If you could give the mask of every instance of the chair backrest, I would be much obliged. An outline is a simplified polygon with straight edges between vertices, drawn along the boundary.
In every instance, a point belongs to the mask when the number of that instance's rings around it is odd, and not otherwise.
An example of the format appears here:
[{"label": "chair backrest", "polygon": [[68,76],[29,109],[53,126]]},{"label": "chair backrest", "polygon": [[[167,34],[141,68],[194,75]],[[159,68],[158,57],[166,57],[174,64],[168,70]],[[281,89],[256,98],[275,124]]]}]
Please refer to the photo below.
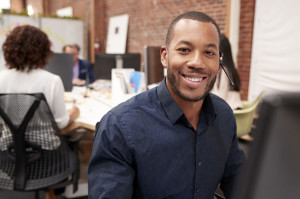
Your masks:
[{"label": "chair backrest", "polygon": [[41,93],[33,94],[0,94],[0,189],[26,191],[43,189],[55,184],[69,177],[77,169],[78,161],[76,154],[73,153],[63,137],[52,115],[51,111],[43,94]]},{"label": "chair backrest", "polygon": [[250,102],[248,101],[243,101],[243,107],[242,109],[234,110],[233,111],[236,121],[237,127],[237,136],[240,137],[244,135],[249,133],[251,130],[254,118],[255,111],[262,97],[263,93],[263,91],[255,100]]}]

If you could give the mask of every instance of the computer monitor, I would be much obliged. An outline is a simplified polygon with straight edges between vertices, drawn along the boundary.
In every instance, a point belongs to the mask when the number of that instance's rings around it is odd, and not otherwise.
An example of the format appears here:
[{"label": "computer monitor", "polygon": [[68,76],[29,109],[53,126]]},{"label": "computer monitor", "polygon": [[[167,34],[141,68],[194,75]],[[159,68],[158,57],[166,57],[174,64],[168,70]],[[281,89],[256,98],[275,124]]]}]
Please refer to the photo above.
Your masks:
[{"label": "computer monitor", "polygon": [[58,53],[54,53],[53,57],[51,57],[45,69],[46,70],[57,75],[61,77],[64,87],[65,91],[72,91],[72,87],[73,67],[73,56],[72,54]]},{"label": "computer monitor", "polygon": [[[141,55],[138,53],[118,54],[117,54],[96,53],[95,56],[94,73],[95,79],[111,79],[111,69],[116,68],[119,63],[121,63],[121,68],[133,68],[137,71],[140,71]],[[121,61],[118,63],[116,62]]]},{"label": "computer monitor", "polygon": [[255,140],[249,151],[249,158],[244,173],[239,184],[236,188],[236,194],[235,199],[255,199],[270,198],[274,199],[293,198],[299,198],[300,194],[300,109],[300,93],[284,93],[280,94],[270,93],[268,95],[264,95],[258,109],[258,116],[259,118],[254,132]]},{"label": "computer monitor", "polygon": [[141,54],[139,53],[128,53],[126,54],[121,54],[121,57],[123,61],[122,60],[123,64],[123,68],[132,68],[136,71],[140,71],[141,61]]},{"label": "computer monitor", "polygon": [[150,85],[156,83],[158,83],[162,81],[164,77],[164,68],[162,64],[161,65],[161,60],[160,51],[161,47],[157,46],[145,46],[144,49],[144,70],[146,78],[146,85]]}]

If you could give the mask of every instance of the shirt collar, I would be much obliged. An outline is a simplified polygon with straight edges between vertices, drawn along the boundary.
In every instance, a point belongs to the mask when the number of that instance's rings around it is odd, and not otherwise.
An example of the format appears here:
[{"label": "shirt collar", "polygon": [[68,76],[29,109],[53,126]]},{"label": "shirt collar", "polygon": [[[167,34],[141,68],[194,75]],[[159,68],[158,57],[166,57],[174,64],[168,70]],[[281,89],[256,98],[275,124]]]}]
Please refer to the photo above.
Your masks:
[{"label": "shirt collar", "polygon": [[216,114],[215,109],[214,107],[212,98],[210,93],[205,97],[202,108],[207,118],[207,122],[212,121],[216,118]]},{"label": "shirt collar", "polygon": [[182,111],[176,103],[168,90],[166,84],[166,80],[164,77],[164,79],[160,84],[157,89],[158,97],[169,119],[172,123],[173,125],[183,114],[183,112]]},{"label": "shirt collar", "polygon": [[[170,121],[171,121],[173,125],[184,113],[176,103],[167,88],[166,83],[166,79],[164,79],[160,84],[157,89],[157,91],[158,97]],[[203,104],[201,112],[203,111],[206,116],[208,122],[215,119],[216,115],[212,100],[210,94],[208,94],[205,98]]]}]

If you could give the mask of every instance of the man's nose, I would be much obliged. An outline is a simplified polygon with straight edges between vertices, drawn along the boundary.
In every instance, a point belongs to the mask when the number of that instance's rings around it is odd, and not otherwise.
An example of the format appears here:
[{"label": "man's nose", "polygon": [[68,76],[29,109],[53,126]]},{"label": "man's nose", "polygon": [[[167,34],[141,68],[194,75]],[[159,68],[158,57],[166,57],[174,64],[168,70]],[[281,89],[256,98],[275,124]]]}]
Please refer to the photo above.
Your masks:
[{"label": "man's nose", "polygon": [[202,68],[205,66],[205,62],[204,58],[200,52],[195,52],[191,54],[189,58],[189,60],[187,64],[189,67]]}]

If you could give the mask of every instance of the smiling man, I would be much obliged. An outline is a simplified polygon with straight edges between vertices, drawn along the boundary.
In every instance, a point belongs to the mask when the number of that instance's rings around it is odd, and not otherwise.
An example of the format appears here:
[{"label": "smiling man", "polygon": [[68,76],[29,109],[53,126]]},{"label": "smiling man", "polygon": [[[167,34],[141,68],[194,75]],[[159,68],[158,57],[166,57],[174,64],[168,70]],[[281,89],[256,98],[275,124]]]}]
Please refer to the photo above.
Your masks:
[{"label": "smiling man", "polygon": [[235,183],[245,159],[244,153],[238,147],[235,120],[231,109],[223,100],[209,92],[213,86],[217,74],[220,70],[219,61],[219,53],[220,31],[218,26],[214,20],[202,12],[187,12],[174,19],[169,28],[166,40],[166,46],[161,47],[161,62],[167,70],[167,76],[159,86],[141,94],[114,108],[103,117],[97,126],[93,151],[89,166],[88,174],[89,198],[156,199],[170,198],[175,199],[212,199],[219,183],[227,199],[231,198]]}]

